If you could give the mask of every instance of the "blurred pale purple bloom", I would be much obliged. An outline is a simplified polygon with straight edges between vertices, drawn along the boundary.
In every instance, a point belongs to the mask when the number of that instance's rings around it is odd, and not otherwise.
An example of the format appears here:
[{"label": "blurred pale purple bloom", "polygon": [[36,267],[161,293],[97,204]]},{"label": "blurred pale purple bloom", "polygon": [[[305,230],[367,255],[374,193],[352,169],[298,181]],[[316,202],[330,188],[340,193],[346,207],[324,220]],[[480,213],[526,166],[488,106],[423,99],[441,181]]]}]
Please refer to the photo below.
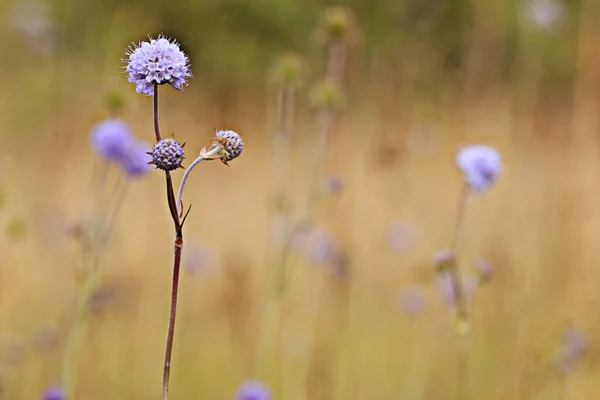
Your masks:
[{"label": "blurred pale purple bloom", "polygon": [[47,54],[52,52],[55,48],[55,26],[54,22],[51,18],[51,11],[48,2],[42,1],[29,0],[16,2],[11,11],[11,19],[14,26],[28,43],[32,49],[41,53]]},{"label": "blurred pale purple bloom", "polygon": [[559,0],[523,0],[523,12],[526,19],[532,24],[541,29],[549,31],[557,27],[566,14],[566,9],[564,4]]},{"label": "blurred pale purple bloom", "polygon": [[148,172],[153,168],[147,163],[152,160],[151,156],[146,153],[150,148],[146,142],[142,141],[131,141],[124,150],[119,160],[124,172],[130,177],[138,177]]},{"label": "blurred pale purple bloom", "polygon": [[556,366],[558,370],[564,373],[570,372],[574,367],[575,363],[586,355],[589,349],[589,342],[587,336],[581,331],[573,327],[569,327],[564,333],[556,360]]},{"label": "blurred pale purple bloom", "polygon": [[404,314],[408,316],[415,316],[421,313],[424,309],[426,305],[425,295],[424,294],[422,288],[416,286],[403,289],[400,293],[398,301],[401,309]]},{"label": "blurred pale purple bloom", "polygon": [[119,119],[110,119],[99,123],[94,126],[90,133],[92,148],[102,157],[110,161],[119,161],[124,155],[131,143],[132,139],[132,133],[128,125]]},{"label": "blurred pale purple bloom", "polygon": [[326,230],[322,228],[314,228],[312,230],[298,234],[295,239],[295,244],[310,261],[319,265],[331,260],[337,253],[337,248],[333,236]]},{"label": "blurred pale purple bloom", "polygon": [[489,282],[492,278],[494,274],[494,270],[493,266],[491,262],[485,259],[480,259],[475,262],[474,268],[474,273],[480,285]]},{"label": "blurred pale purple bloom", "polygon": [[191,274],[198,275],[208,275],[214,271],[214,266],[215,262],[214,255],[203,245],[197,242],[193,242],[186,244],[187,250],[185,254],[185,258],[181,265]]},{"label": "blurred pale purple bloom", "polygon": [[441,272],[445,271],[452,266],[455,262],[455,258],[453,254],[450,250],[446,249],[445,250],[441,250],[436,253],[433,260],[434,266],[436,272]]},{"label": "blurred pale purple bloom", "polygon": [[[453,308],[457,306],[456,301],[456,295],[452,278],[447,272],[446,274],[438,274],[435,279],[437,288],[447,306]],[[477,286],[477,282],[474,277],[467,275],[462,277],[462,290],[464,298],[468,304],[471,302]]]},{"label": "blurred pale purple bloom", "polygon": [[475,192],[483,192],[493,185],[501,171],[502,165],[500,156],[496,150],[491,147],[480,145],[465,147],[457,154],[456,163],[464,173],[466,181]]},{"label": "blurred pale purple bloom", "polygon": [[271,397],[271,392],[266,386],[259,382],[251,380],[247,380],[241,385],[236,394],[234,400],[269,400]]},{"label": "blurred pale purple bloom", "polygon": [[136,92],[151,96],[154,94],[154,84],[162,85],[168,83],[176,89],[181,90],[187,83],[187,78],[192,76],[189,67],[189,60],[186,54],[180,50],[179,44],[174,40],[160,36],[156,39],[149,38],[150,42],[144,41],[131,47],[127,51],[128,59],[122,60],[127,63],[126,70],[128,74],[128,81],[136,84]]},{"label": "blurred pale purple bloom", "polygon": [[61,387],[55,386],[57,387],[52,387],[47,389],[44,394],[42,398],[42,400],[66,400],[66,396],[63,391]]},{"label": "blurred pale purple bloom", "polygon": [[401,253],[408,251],[415,246],[418,240],[418,233],[414,226],[405,221],[399,221],[392,223],[387,232],[387,238],[388,244],[392,250]]},{"label": "blurred pale purple bloom", "polygon": [[332,194],[337,194],[343,191],[344,185],[342,178],[338,176],[332,176],[328,178],[326,183],[327,185],[328,192]]}]

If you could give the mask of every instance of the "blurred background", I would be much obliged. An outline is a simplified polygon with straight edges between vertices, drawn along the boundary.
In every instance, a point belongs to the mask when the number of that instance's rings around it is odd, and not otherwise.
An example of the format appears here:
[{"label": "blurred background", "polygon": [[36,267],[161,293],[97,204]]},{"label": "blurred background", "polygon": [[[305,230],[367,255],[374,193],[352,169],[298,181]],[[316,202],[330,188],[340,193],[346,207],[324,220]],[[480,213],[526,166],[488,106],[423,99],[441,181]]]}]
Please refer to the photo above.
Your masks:
[{"label": "blurred background", "polygon": [[[600,314],[596,311],[600,300],[600,137],[600,2],[589,0],[402,0],[340,1],[294,0],[132,1],[2,0],[0,107],[0,400],[40,399],[49,387],[62,386],[72,399],[159,399],[172,270],[172,224],[166,203],[163,174],[153,170],[134,178],[99,157],[90,143],[90,131],[101,121],[118,116],[148,146],[153,142],[152,99],[137,93],[122,68],[127,46],[160,34],[177,39],[190,58],[193,77],[183,93],[165,85],[160,88],[161,130],[186,143],[188,164],[219,128],[237,130],[245,141],[244,153],[227,168],[219,162],[200,164],[188,184],[184,201],[193,205],[186,227],[171,380],[172,399],[232,399],[241,383],[250,378],[268,386],[273,399],[590,399],[600,392]],[[463,179],[454,161],[458,149],[475,143],[496,147],[505,164],[496,186],[469,201],[457,256],[463,272],[493,269],[492,278],[474,290],[471,300],[471,334],[461,337],[453,328],[447,281],[435,273],[434,256],[450,246]],[[343,58],[335,109],[325,108],[314,88],[325,76],[332,48],[322,30],[324,10],[341,5],[347,18]],[[283,55],[295,53],[291,90],[282,114],[282,92],[288,83],[276,66]],[[323,114],[329,116],[329,141],[322,144]],[[300,229],[291,228],[308,211],[311,219]],[[283,290],[273,283],[284,268],[286,277]],[[174,172],[176,186],[183,173]]]}]

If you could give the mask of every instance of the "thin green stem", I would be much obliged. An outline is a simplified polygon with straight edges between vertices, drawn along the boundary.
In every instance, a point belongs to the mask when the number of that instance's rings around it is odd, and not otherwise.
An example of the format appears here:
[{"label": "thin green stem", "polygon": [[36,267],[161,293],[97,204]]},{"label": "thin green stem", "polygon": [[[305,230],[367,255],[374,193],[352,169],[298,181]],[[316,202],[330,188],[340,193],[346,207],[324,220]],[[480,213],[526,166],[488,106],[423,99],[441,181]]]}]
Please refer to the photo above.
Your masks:
[{"label": "thin green stem", "polygon": [[454,298],[456,305],[457,315],[460,323],[468,321],[468,316],[467,303],[465,297],[462,279],[456,258],[461,233],[462,233],[465,214],[470,192],[470,188],[468,184],[465,184],[459,199],[457,215],[455,223],[453,236],[450,250],[454,260],[450,267],[449,271],[452,283]]}]

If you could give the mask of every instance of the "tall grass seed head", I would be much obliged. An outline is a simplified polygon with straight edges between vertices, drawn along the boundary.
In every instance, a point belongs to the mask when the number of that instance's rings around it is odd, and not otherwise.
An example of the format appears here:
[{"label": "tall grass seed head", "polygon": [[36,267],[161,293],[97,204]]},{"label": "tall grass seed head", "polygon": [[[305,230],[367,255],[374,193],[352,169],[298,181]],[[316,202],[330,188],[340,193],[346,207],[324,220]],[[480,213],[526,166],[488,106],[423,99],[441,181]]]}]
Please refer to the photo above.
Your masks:
[{"label": "tall grass seed head", "polygon": [[110,161],[116,161],[120,159],[132,140],[132,134],[129,126],[125,123],[118,119],[110,119],[99,123],[93,127],[90,133],[91,143],[95,151],[103,158]]},{"label": "tall grass seed head", "polygon": [[358,38],[358,30],[354,14],[347,8],[339,6],[329,8],[324,11],[319,29],[319,36],[321,41],[332,42],[344,42],[347,44],[352,44],[356,42]]},{"label": "tall grass seed head", "polygon": [[251,380],[247,380],[241,385],[236,394],[234,400],[271,400],[271,392],[266,386],[259,382]]},{"label": "tall grass seed head", "polygon": [[336,84],[330,80],[323,80],[314,86],[310,93],[310,97],[311,105],[317,109],[338,110],[344,108],[346,101],[345,96]]},{"label": "tall grass seed head", "polygon": [[283,55],[277,62],[273,68],[272,77],[273,81],[278,84],[290,87],[297,87],[300,81],[301,63],[299,56],[293,53],[289,53]]},{"label": "tall grass seed head", "polygon": [[127,64],[125,68],[128,75],[128,82],[135,83],[137,92],[150,96],[154,95],[154,84],[158,85],[169,84],[176,89],[181,90],[188,85],[187,78],[192,77],[188,57],[180,48],[176,40],[168,39],[160,34],[156,39],[151,38],[136,45],[135,44],[127,49],[126,53],[128,57],[121,61]]},{"label": "tall grass seed head", "polygon": [[154,145],[151,152],[148,152],[152,157],[150,164],[154,164],[159,169],[166,171],[170,171],[179,168],[183,168],[182,163],[185,157],[184,150],[185,143],[181,144],[173,138],[165,138]]},{"label": "tall grass seed head", "polygon": [[492,147],[480,145],[466,147],[459,151],[456,158],[456,162],[459,168],[463,171],[466,181],[475,192],[482,193],[491,187],[495,182],[502,169],[502,163],[499,153]]}]

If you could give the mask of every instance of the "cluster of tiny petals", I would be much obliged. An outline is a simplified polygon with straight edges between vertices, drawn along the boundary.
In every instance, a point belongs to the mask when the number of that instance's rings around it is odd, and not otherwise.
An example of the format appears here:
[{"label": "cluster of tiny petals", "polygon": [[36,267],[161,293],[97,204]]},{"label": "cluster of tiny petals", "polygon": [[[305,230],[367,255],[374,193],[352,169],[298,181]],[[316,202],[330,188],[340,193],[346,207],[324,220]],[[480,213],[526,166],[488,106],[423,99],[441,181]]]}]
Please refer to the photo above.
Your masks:
[{"label": "cluster of tiny petals", "polygon": [[182,145],[174,139],[170,138],[165,138],[155,144],[151,152],[152,158],[152,163],[156,165],[157,168],[167,171],[173,170],[180,167],[184,159],[184,150]]},{"label": "cluster of tiny petals", "polygon": [[136,92],[151,96],[154,94],[154,85],[171,84],[175,89],[182,90],[187,84],[187,78],[191,77],[191,73],[189,65],[189,59],[185,53],[179,49],[179,45],[176,41],[160,36],[156,39],[149,38],[150,41],[144,41],[128,49],[127,54],[129,58],[123,61],[127,63],[126,68],[128,75],[128,81],[136,84]]},{"label": "cluster of tiny petals", "polygon": [[251,380],[246,380],[240,387],[237,392],[235,396],[235,400],[271,400],[271,392],[266,386],[259,382]]},{"label": "cluster of tiny petals", "polygon": [[464,148],[457,154],[456,163],[465,175],[466,182],[470,185],[473,190],[477,192],[483,192],[490,188],[495,182],[502,169],[502,163],[499,153],[491,147],[482,145],[477,145]]},{"label": "cluster of tiny petals", "polygon": [[234,131],[230,130],[221,130],[216,133],[216,137],[220,140],[223,146],[223,154],[222,161],[226,163],[234,159],[240,155],[243,149],[243,142],[240,135]]}]

